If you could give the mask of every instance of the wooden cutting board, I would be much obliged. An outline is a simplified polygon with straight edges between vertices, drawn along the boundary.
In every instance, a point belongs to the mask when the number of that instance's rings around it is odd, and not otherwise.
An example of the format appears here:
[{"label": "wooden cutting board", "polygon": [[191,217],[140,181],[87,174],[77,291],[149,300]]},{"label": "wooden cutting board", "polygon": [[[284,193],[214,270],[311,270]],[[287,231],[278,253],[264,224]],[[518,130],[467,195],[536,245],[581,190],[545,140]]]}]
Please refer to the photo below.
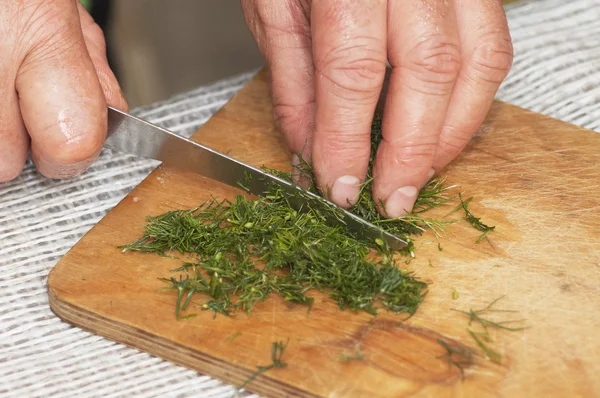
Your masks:
[{"label": "wooden cutting board", "polygon": [[[439,241],[429,232],[416,240],[416,258],[405,267],[432,285],[417,315],[403,323],[400,316],[384,314],[377,317],[340,311],[334,303],[318,299],[309,314],[303,306],[290,306],[275,296],[257,305],[251,317],[242,314],[229,318],[202,311],[196,318],[180,322],[174,319],[174,293],[156,292],[166,285],[157,278],[170,276],[170,270],[180,265],[179,261],[148,254],[123,253],[116,247],[141,237],[145,217],[176,209],[192,208],[214,195],[225,199],[241,192],[199,176],[163,167],[158,168],[95,226],[59,262],[48,277],[50,305],[57,316],[74,325],[238,386],[260,366],[270,364],[272,342],[290,339],[283,360],[289,366],[263,373],[246,389],[267,396],[384,397],[417,396],[600,397],[600,178],[600,135],[497,101],[480,132],[448,170],[448,184],[459,184],[467,197],[474,196],[469,209],[486,223],[497,226],[489,242],[474,243],[479,233],[465,222],[455,224]],[[271,105],[265,76],[262,72],[195,134],[194,139],[256,166],[265,165],[287,170],[289,157],[271,117]],[[505,316],[525,318],[528,329],[517,332],[491,330],[492,348],[502,355],[501,365],[488,360],[467,330],[468,317],[451,309],[480,309],[502,295],[498,307],[519,311]],[[449,365],[447,352],[440,339],[455,350],[474,354],[452,357],[464,363],[464,380],[458,367]],[[352,355],[357,346],[365,359],[342,362],[339,355]]]}]

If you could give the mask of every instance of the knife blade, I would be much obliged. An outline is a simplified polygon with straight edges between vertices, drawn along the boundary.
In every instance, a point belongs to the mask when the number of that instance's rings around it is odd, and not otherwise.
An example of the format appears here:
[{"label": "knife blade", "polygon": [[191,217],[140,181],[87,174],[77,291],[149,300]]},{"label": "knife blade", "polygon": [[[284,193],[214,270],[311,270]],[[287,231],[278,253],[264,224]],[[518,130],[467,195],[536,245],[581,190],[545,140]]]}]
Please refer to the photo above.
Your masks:
[{"label": "knife blade", "polygon": [[176,134],[168,130],[109,106],[108,111],[108,127],[107,136],[104,147],[114,150],[160,161],[166,165],[193,172],[236,188],[243,189],[254,195],[263,196],[275,184],[289,194],[290,205],[298,212],[308,207],[322,211],[330,225],[342,224],[358,237],[364,239],[381,239],[393,249],[397,250],[406,246],[407,242],[325,199],[294,184],[230,157],[194,141]]}]

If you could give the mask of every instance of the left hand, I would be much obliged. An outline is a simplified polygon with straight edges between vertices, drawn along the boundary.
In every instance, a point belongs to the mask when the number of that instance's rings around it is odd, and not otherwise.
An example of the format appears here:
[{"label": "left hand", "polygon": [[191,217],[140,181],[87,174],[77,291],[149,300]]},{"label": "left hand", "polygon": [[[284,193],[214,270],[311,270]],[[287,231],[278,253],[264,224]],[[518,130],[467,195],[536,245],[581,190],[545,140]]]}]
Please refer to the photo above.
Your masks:
[{"label": "left hand", "polygon": [[484,120],[499,86],[507,75],[512,62],[512,45],[501,0],[242,0],[246,21],[268,64],[271,75],[275,119],[294,153],[302,155],[313,163],[317,184],[330,200],[345,208],[356,202],[360,182],[364,181],[369,162],[371,123],[382,87],[387,61],[393,66],[383,119],[383,139],[375,160],[373,193],[375,202],[385,202],[385,208],[380,210],[384,216],[399,217],[412,209],[419,191],[434,174],[442,169],[460,153]]}]

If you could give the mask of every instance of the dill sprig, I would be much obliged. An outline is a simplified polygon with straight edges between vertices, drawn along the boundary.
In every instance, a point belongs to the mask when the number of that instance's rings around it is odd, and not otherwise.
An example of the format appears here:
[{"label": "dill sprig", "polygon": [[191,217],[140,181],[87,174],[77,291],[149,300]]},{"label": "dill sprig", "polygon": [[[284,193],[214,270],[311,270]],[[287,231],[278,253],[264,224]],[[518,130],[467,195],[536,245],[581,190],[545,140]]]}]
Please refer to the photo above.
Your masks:
[{"label": "dill sprig", "polygon": [[460,194],[459,192],[458,197],[460,201],[460,204],[453,212],[462,208],[465,213],[465,220],[469,222],[473,227],[482,232],[476,241],[476,243],[480,243],[484,239],[489,241],[488,234],[495,229],[495,226],[489,226],[481,222],[481,218],[478,218],[473,215],[468,208],[469,204],[473,197],[463,200],[461,192]]},{"label": "dill sprig", "polygon": [[[489,332],[489,328],[499,329],[514,332],[526,329],[528,327],[516,327],[506,326],[509,324],[521,323],[525,321],[524,319],[511,320],[499,322],[484,318],[483,315],[491,312],[506,313],[515,313],[518,311],[512,310],[497,309],[491,308],[505,296],[501,296],[493,301],[485,307],[479,310],[472,310],[466,311],[453,309],[453,310],[469,316],[468,331],[477,344],[491,361],[496,363],[500,363],[502,358],[501,354],[494,350],[489,344],[493,342]],[[479,325],[482,331],[476,331],[470,328],[474,323]]]},{"label": "dill sprig", "polygon": [[464,379],[464,366],[468,366],[472,364],[474,360],[473,353],[470,349],[466,348],[452,346],[442,339],[438,339],[437,341],[442,347],[446,349],[446,353],[438,358],[444,357],[447,359],[449,367],[454,366],[459,369],[461,375],[461,379],[465,380]]},{"label": "dill sprig", "polygon": [[360,348],[360,344],[356,344],[354,347],[354,352],[352,355],[348,355],[344,353],[340,354],[340,356],[338,357],[341,362],[345,363],[356,360],[363,360],[364,356]]},{"label": "dill sprig", "polygon": [[248,378],[242,385],[237,388],[237,392],[243,389],[258,376],[263,373],[271,369],[287,367],[287,363],[282,362],[281,360],[288,343],[289,343],[289,338],[285,345],[281,342],[276,342],[272,343],[272,349],[271,354],[272,364],[265,366],[258,366],[257,371]]}]

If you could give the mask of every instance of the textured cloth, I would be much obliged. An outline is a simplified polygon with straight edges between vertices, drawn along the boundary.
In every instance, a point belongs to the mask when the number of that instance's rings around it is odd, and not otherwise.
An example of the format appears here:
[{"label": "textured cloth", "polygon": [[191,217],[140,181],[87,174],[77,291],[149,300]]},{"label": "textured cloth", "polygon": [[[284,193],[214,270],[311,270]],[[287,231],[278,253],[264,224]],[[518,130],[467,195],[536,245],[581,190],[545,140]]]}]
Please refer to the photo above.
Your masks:
[{"label": "textured cloth", "polygon": [[[47,275],[54,265],[77,241],[133,188],[149,174],[158,163],[106,152],[84,175],[67,181],[51,181],[40,176],[30,162],[17,180],[0,186],[0,397],[201,397],[231,397],[234,387],[65,324],[50,311],[47,296]],[[499,99],[594,130],[600,130],[600,0],[538,0],[511,4],[507,9],[515,50],[513,69],[497,95]],[[188,137],[252,77],[254,72],[231,78],[134,111],[137,115]]]}]

